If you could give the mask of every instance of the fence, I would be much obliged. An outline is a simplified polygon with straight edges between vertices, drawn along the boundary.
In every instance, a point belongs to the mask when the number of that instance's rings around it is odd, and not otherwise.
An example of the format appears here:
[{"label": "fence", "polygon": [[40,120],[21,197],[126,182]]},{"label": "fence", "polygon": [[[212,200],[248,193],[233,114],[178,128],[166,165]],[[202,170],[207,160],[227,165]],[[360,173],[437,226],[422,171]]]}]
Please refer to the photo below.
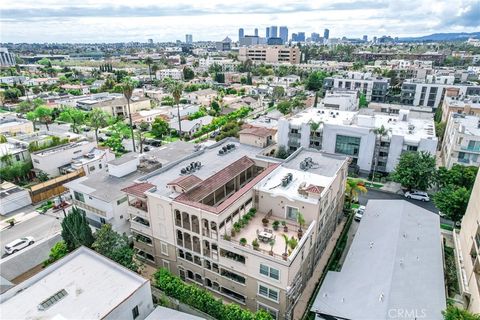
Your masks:
[{"label": "fence", "polygon": [[34,204],[51,198],[55,196],[59,195],[63,193],[67,190],[63,185],[68,182],[76,179],[85,175],[83,168],[74,172],[63,175],[35,185],[30,187],[30,196]]}]

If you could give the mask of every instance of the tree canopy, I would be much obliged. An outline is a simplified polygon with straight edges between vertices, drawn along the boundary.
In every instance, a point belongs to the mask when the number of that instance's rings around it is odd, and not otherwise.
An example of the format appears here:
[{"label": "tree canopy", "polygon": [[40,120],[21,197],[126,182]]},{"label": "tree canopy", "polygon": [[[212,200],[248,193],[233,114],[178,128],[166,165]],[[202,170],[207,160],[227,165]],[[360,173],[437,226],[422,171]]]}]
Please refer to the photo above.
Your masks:
[{"label": "tree canopy", "polygon": [[323,88],[323,83],[324,79],[329,75],[326,72],[322,71],[315,71],[310,74],[307,79],[305,84],[305,88],[308,90],[317,91]]},{"label": "tree canopy", "polygon": [[411,152],[406,152],[401,155],[399,162],[395,169],[392,173],[391,176],[394,181],[401,183],[402,186],[410,190],[412,189],[427,190],[432,184],[435,174],[435,166],[436,164],[434,156],[425,152],[409,151]]},{"label": "tree canopy", "polygon": [[94,240],[91,229],[87,221],[85,214],[81,212],[77,207],[73,207],[71,211],[63,220],[61,224],[62,230],[61,234],[63,239],[64,240],[69,252],[70,252],[82,245],[89,247],[93,244]]},{"label": "tree canopy", "polygon": [[151,126],[151,132],[156,138],[161,139],[166,135],[169,133],[169,125],[166,121],[161,118],[155,118],[155,119]]}]

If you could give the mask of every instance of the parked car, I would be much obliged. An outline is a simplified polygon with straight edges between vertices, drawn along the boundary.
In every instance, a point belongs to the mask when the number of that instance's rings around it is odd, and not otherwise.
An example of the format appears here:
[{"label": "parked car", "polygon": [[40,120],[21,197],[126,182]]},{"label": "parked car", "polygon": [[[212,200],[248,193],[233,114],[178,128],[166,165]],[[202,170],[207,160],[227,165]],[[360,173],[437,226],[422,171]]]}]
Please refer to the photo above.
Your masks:
[{"label": "parked car", "polygon": [[150,147],[149,146],[145,146],[144,148],[143,146],[143,151],[146,152],[150,151]]},{"label": "parked car", "polygon": [[214,138],[220,134],[220,132],[216,130],[217,131],[213,131],[210,135],[210,138]]},{"label": "parked car", "polygon": [[359,221],[361,220],[365,212],[365,206],[359,206],[356,210],[354,218],[354,220]]},{"label": "parked car", "polygon": [[430,201],[430,199],[427,193],[423,191],[413,190],[411,191],[409,191],[405,192],[405,197],[409,199],[419,200],[422,201],[426,202]]},{"label": "parked car", "polygon": [[11,242],[5,246],[5,252],[8,254],[12,254],[29,246],[33,244],[34,244],[35,241],[33,237],[26,237],[18,239],[17,239]]}]

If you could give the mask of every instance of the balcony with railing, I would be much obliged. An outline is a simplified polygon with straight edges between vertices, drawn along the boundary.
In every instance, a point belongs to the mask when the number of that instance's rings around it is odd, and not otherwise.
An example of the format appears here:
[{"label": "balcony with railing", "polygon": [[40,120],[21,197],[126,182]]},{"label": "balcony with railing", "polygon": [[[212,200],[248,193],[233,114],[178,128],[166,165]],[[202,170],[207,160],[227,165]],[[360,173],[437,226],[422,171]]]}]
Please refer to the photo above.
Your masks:
[{"label": "balcony with railing", "polygon": [[148,209],[147,202],[143,200],[138,199],[134,199],[134,200],[129,201],[129,205],[127,211],[130,215],[140,216],[143,217],[147,217]]},{"label": "balcony with railing", "polygon": [[476,146],[461,146],[460,149],[464,151],[478,153],[480,153],[480,145]]},{"label": "balcony with railing", "polygon": [[150,223],[149,221],[139,216],[132,216],[131,221],[131,228],[132,230],[136,230],[146,235],[152,236],[152,232],[151,228]]}]

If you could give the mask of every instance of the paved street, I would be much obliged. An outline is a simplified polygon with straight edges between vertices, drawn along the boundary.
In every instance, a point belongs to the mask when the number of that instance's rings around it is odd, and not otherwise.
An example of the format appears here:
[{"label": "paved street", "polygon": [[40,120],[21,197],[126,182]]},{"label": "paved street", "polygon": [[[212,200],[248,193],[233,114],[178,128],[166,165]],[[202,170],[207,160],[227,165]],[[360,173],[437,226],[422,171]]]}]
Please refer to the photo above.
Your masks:
[{"label": "paved street", "polygon": [[53,216],[47,215],[43,215],[39,214],[34,217],[15,225],[14,227],[0,230],[0,239],[1,253],[3,258],[4,250],[4,246],[8,243],[16,239],[26,236],[30,236],[34,237],[36,241],[43,239],[52,235],[61,230],[60,220]]}]

